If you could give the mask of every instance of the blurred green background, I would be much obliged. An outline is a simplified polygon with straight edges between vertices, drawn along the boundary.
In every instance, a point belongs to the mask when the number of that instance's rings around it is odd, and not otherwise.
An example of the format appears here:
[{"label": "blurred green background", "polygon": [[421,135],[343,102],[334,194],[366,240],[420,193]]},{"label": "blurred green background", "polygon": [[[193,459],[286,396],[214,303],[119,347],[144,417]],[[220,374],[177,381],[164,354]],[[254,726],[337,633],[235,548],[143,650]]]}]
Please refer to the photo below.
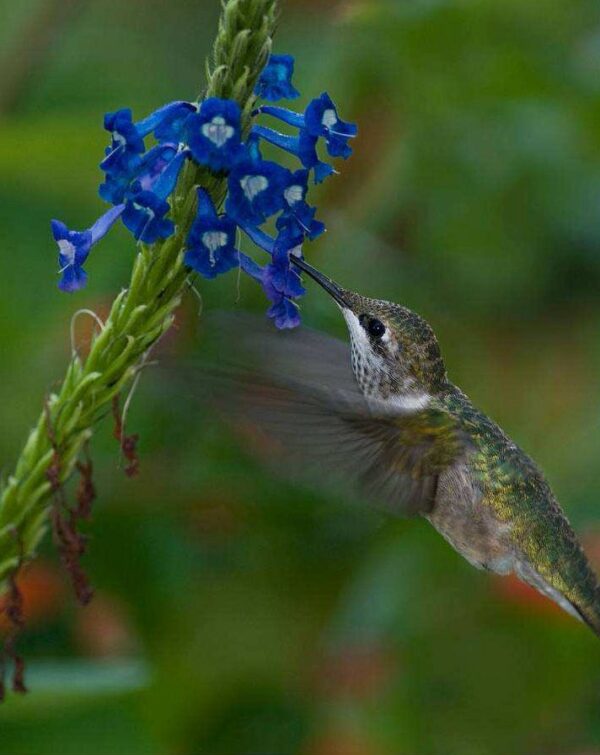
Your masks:
[{"label": "blurred green background", "polygon": [[[133,403],[127,429],[140,434],[141,474],[131,481],[123,474],[108,420],[92,441],[98,499],[85,566],[98,592],[90,607],[78,609],[49,544],[22,580],[29,626],[19,644],[28,660],[29,696],[9,698],[0,708],[0,754],[289,755],[592,755],[600,752],[600,643],[589,631],[513,580],[472,570],[424,521],[397,521],[271,477],[258,460],[153,369],[147,370]],[[451,377],[541,463],[597,567],[600,563],[600,6],[591,0],[393,0],[384,2],[289,0],[284,6],[275,49],[297,56],[296,84],[307,98],[328,89],[345,117],[361,125],[352,160],[339,166],[342,174],[312,193],[330,230],[306,255],[347,287],[403,302],[429,319],[440,337]],[[57,216],[77,228],[87,227],[103,208],[96,194],[103,146],[102,114],[128,104],[139,117],[169,100],[196,96],[219,11],[217,0],[19,0],[0,0],[0,224],[1,464],[8,473],[45,396],[59,381],[69,353],[69,320],[79,306],[102,313],[127,280],[135,247],[119,229],[95,251],[88,264],[90,287],[71,298],[59,293],[49,219]],[[199,282],[205,312],[218,308],[264,310],[265,302],[254,284],[230,274],[213,283]],[[190,294],[162,351],[186,358],[203,326],[197,300]],[[327,296],[311,287],[303,306],[306,323],[343,336],[343,324]],[[76,339],[84,345],[91,327],[81,318]]]}]

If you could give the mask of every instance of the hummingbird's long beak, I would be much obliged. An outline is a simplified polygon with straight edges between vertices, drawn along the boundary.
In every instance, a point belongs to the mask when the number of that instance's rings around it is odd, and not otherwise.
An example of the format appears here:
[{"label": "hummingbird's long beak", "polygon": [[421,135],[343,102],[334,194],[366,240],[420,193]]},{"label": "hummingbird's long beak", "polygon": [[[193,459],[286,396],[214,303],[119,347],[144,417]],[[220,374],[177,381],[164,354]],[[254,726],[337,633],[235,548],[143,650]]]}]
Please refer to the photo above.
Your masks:
[{"label": "hummingbird's long beak", "polygon": [[290,260],[298,267],[305,272],[314,280],[326,291],[330,294],[335,301],[343,308],[348,309],[350,305],[344,297],[344,291],[333,281],[324,275],[304,260],[294,255],[290,255]]}]

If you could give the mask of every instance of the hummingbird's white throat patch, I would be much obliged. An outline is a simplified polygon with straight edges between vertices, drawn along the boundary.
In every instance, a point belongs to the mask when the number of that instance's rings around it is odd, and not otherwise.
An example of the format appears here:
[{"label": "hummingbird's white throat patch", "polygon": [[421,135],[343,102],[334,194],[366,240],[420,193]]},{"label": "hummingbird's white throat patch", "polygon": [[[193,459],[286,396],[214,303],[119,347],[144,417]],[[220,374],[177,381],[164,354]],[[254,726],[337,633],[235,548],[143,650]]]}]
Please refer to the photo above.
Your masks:
[{"label": "hummingbird's white throat patch", "polygon": [[[348,308],[341,308],[347,324],[351,341],[351,352],[352,368],[356,379],[361,390],[366,396],[381,399],[397,410],[412,411],[418,411],[424,409],[430,402],[431,396],[417,387],[413,378],[407,378],[403,383],[399,383],[399,376],[393,374],[385,359],[374,351],[370,340],[358,317]],[[381,340],[385,343],[390,341],[390,335],[386,332]],[[389,391],[390,386],[396,386],[393,392]],[[383,386],[387,386],[387,391],[383,390]]]}]

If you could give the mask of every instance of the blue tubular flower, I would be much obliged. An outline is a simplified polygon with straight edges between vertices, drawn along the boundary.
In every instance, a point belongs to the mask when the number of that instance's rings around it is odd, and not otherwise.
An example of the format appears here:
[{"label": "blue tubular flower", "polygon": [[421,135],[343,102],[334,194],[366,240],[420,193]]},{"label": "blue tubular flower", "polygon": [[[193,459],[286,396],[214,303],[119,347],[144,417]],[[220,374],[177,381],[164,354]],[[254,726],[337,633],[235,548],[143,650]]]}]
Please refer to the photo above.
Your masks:
[{"label": "blue tubular flower", "polygon": [[294,68],[294,58],[289,55],[272,55],[269,58],[267,65],[263,70],[257,83],[255,89],[255,94],[264,99],[270,101],[277,101],[281,99],[294,99],[298,97],[300,93],[295,89],[291,82]]},{"label": "blue tubular flower", "polygon": [[302,129],[297,137],[290,136],[256,124],[252,129],[252,134],[256,137],[261,138],[296,156],[305,168],[314,170],[314,177],[315,183],[320,183],[330,175],[336,172],[332,166],[320,160],[317,155],[316,146],[319,137],[310,136],[307,131]]},{"label": "blue tubular flower", "polygon": [[298,306],[288,298],[279,295],[267,312],[267,316],[274,321],[275,325],[278,329],[291,329],[297,327],[300,323],[300,316]]},{"label": "blue tubular flower", "polygon": [[262,106],[255,112],[270,115],[289,125],[300,129],[315,140],[321,137],[325,139],[328,152],[332,157],[349,157],[352,151],[348,143],[348,139],[355,137],[358,132],[357,125],[343,121],[339,117],[335,105],[327,93],[322,93],[319,98],[313,99],[302,114],[283,108],[275,106]]},{"label": "blue tubular flower", "polygon": [[305,293],[299,274],[290,264],[290,254],[301,255],[301,244],[304,237],[297,237],[293,239],[283,239],[279,236],[274,245],[272,260],[264,269],[262,282],[263,288],[272,305],[266,315],[274,320],[276,327],[281,329],[296,327],[300,321],[298,306],[291,299],[301,296]]},{"label": "blue tubular flower", "polygon": [[339,117],[335,106],[328,93],[322,93],[319,98],[312,100],[307,107],[304,115],[307,132],[313,137],[325,137],[328,153],[333,157],[339,157],[348,158],[352,152],[347,140],[356,136],[358,131],[357,125],[342,121]]},{"label": "blue tubular flower", "polygon": [[202,102],[198,113],[189,115],[185,122],[185,131],[188,144],[194,158],[199,164],[207,166],[215,171],[229,170],[238,157],[241,147],[240,135],[241,125],[241,113],[239,105],[235,101],[210,98]]},{"label": "blue tubular flower", "polygon": [[304,114],[293,111],[289,109],[277,106],[272,106],[267,105],[257,108],[253,113],[254,115],[263,114],[270,115],[287,124],[300,129],[305,128],[306,123]]},{"label": "blue tubular flower", "polygon": [[273,255],[276,240],[259,228],[253,225],[238,222],[237,224],[256,245],[270,254]]},{"label": "blue tubular flower", "polygon": [[53,236],[58,245],[59,251],[59,265],[62,275],[58,285],[61,290],[68,292],[72,292],[85,286],[88,277],[82,267],[86,260],[93,245],[101,239],[115,223],[124,211],[124,204],[110,209],[93,224],[91,228],[81,232],[71,231],[63,222],[56,220],[51,220],[51,227]]},{"label": "blue tubular flower", "polygon": [[164,168],[158,177],[152,183],[152,190],[160,199],[165,200],[170,196],[174,189],[185,160],[189,155],[188,149],[184,149],[176,154]]},{"label": "blue tubular flower", "polygon": [[177,154],[162,171],[157,179],[151,182],[152,190],[145,189],[142,182],[138,181],[132,185],[132,191],[128,194],[123,217],[123,223],[132,233],[136,239],[146,243],[153,243],[159,238],[168,238],[175,230],[174,222],[164,217],[170,210],[170,206],[166,200],[174,189],[183,164],[188,155],[187,149]]},{"label": "blue tubular flower", "polygon": [[174,223],[164,217],[170,210],[170,204],[151,191],[143,190],[127,200],[122,217],[124,225],[129,229],[136,239],[146,243],[153,243],[160,238],[168,238],[174,231]]},{"label": "blue tubular flower", "polygon": [[[99,186],[99,193],[102,199],[113,204],[118,204],[124,201],[126,197],[140,188],[149,190],[168,164],[170,163],[177,153],[177,148],[169,143],[151,148],[144,156],[135,156],[136,160],[131,162],[120,170],[114,169],[106,175],[106,180]],[[135,186],[136,181],[140,184]]]},{"label": "blue tubular flower", "polygon": [[184,101],[175,101],[160,108],[142,121],[137,124],[137,128],[140,133],[148,134],[153,131],[156,138],[160,143],[169,142],[173,142],[178,143],[184,140],[184,134],[188,117],[193,113],[198,112],[198,106],[192,103]]},{"label": "blue tubular flower", "polygon": [[[208,193],[203,188],[197,188],[198,203],[197,214],[189,232],[185,257],[185,264],[206,278],[210,279],[224,273],[237,266],[240,262],[240,254],[235,247],[236,229],[235,223],[226,216],[219,217]],[[248,271],[254,268],[247,265]]]},{"label": "blue tubular flower", "polygon": [[173,144],[162,144],[154,147],[143,156],[140,168],[137,172],[136,178],[141,188],[145,190],[150,190],[164,171],[173,161],[178,154],[177,147]]},{"label": "blue tubular flower", "polygon": [[269,217],[281,210],[284,206],[283,190],[285,185],[286,175],[285,169],[273,162],[251,158],[247,158],[237,164],[232,170],[228,179],[228,186],[229,190],[226,205],[226,211],[237,223],[245,225],[260,225]]},{"label": "blue tubular flower", "polygon": [[127,188],[142,164],[141,156],[145,149],[143,137],[138,130],[132,120],[132,114],[130,109],[122,109],[112,113],[107,113],[104,118],[104,126],[112,135],[112,144],[106,149],[105,156],[99,167],[106,173],[105,182],[100,185],[99,192],[102,199],[115,205],[123,202]]},{"label": "blue tubular flower", "polygon": [[242,254],[240,260],[241,267],[250,275],[260,282],[267,297],[273,303],[266,315],[275,321],[276,328],[294,328],[301,322],[298,307],[291,299],[305,294],[299,275],[290,263],[290,254],[301,256],[301,247],[304,236],[279,235],[275,240],[259,228],[252,226],[243,226],[242,228],[255,244],[272,255],[272,261],[262,268]]},{"label": "blue tubular flower", "polygon": [[134,163],[145,150],[143,135],[138,130],[132,119],[132,112],[128,107],[114,112],[105,114],[104,119],[104,126],[112,135],[112,145],[106,149],[106,155],[100,166],[103,171],[110,173],[115,170],[122,171],[130,167],[130,163]]},{"label": "blue tubular flower", "polygon": [[[289,259],[274,259],[273,262],[268,264],[265,269],[263,280],[264,287],[272,301],[279,296],[284,296],[294,298],[301,296],[306,292],[302,285],[300,277],[296,271],[290,267]],[[270,295],[272,291],[276,296]]]},{"label": "blue tubular flower", "polygon": [[288,236],[301,235],[306,235],[310,240],[314,240],[326,230],[323,223],[315,219],[316,208],[309,206],[305,200],[308,189],[308,170],[299,170],[293,173],[288,172],[288,181],[284,191],[284,196],[286,207],[276,221],[276,225],[279,232]]},{"label": "blue tubular flower", "polygon": [[100,184],[98,192],[101,198],[107,202],[116,205],[123,202],[130,186],[134,180],[142,164],[142,158],[138,155],[134,155],[135,159],[125,162],[120,166],[116,163],[106,172],[105,181]]}]

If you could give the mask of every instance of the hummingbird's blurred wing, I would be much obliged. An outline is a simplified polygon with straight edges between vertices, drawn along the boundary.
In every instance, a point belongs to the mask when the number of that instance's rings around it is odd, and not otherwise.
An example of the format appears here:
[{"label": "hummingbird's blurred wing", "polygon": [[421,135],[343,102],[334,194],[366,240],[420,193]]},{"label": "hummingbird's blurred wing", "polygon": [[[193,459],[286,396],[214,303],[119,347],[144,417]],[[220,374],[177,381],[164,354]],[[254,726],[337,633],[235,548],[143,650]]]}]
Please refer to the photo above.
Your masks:
[{"label": "hummingbird's blurred wing", "polygon": [[[205,400],[209,394],[230,423],[250,434],[256,447],[258,439],[267,440],[270,458],[290,458],[294,469],[308,470],[309,476],[331,485],[338,491],[350,490],[398,514],[408,515],[429,511],[433,505],[439,473],[466,453],[466,441],[457,428],[454,418],[441,408],[403,409],[381,401],[367,400],[359,390],[351,370],[349,346],[344,342],[303,328],[291,333],[279,333],[260,328],[253,320],[250,329],[241,326],[245,319],[234,318],[236,332],[226,335],[227,354],[214,369],[201,368],[192,378]],[[222,337],[225,331],[221,322],[218,329]],[[237,364],[231,365],[233,353]]]}]

